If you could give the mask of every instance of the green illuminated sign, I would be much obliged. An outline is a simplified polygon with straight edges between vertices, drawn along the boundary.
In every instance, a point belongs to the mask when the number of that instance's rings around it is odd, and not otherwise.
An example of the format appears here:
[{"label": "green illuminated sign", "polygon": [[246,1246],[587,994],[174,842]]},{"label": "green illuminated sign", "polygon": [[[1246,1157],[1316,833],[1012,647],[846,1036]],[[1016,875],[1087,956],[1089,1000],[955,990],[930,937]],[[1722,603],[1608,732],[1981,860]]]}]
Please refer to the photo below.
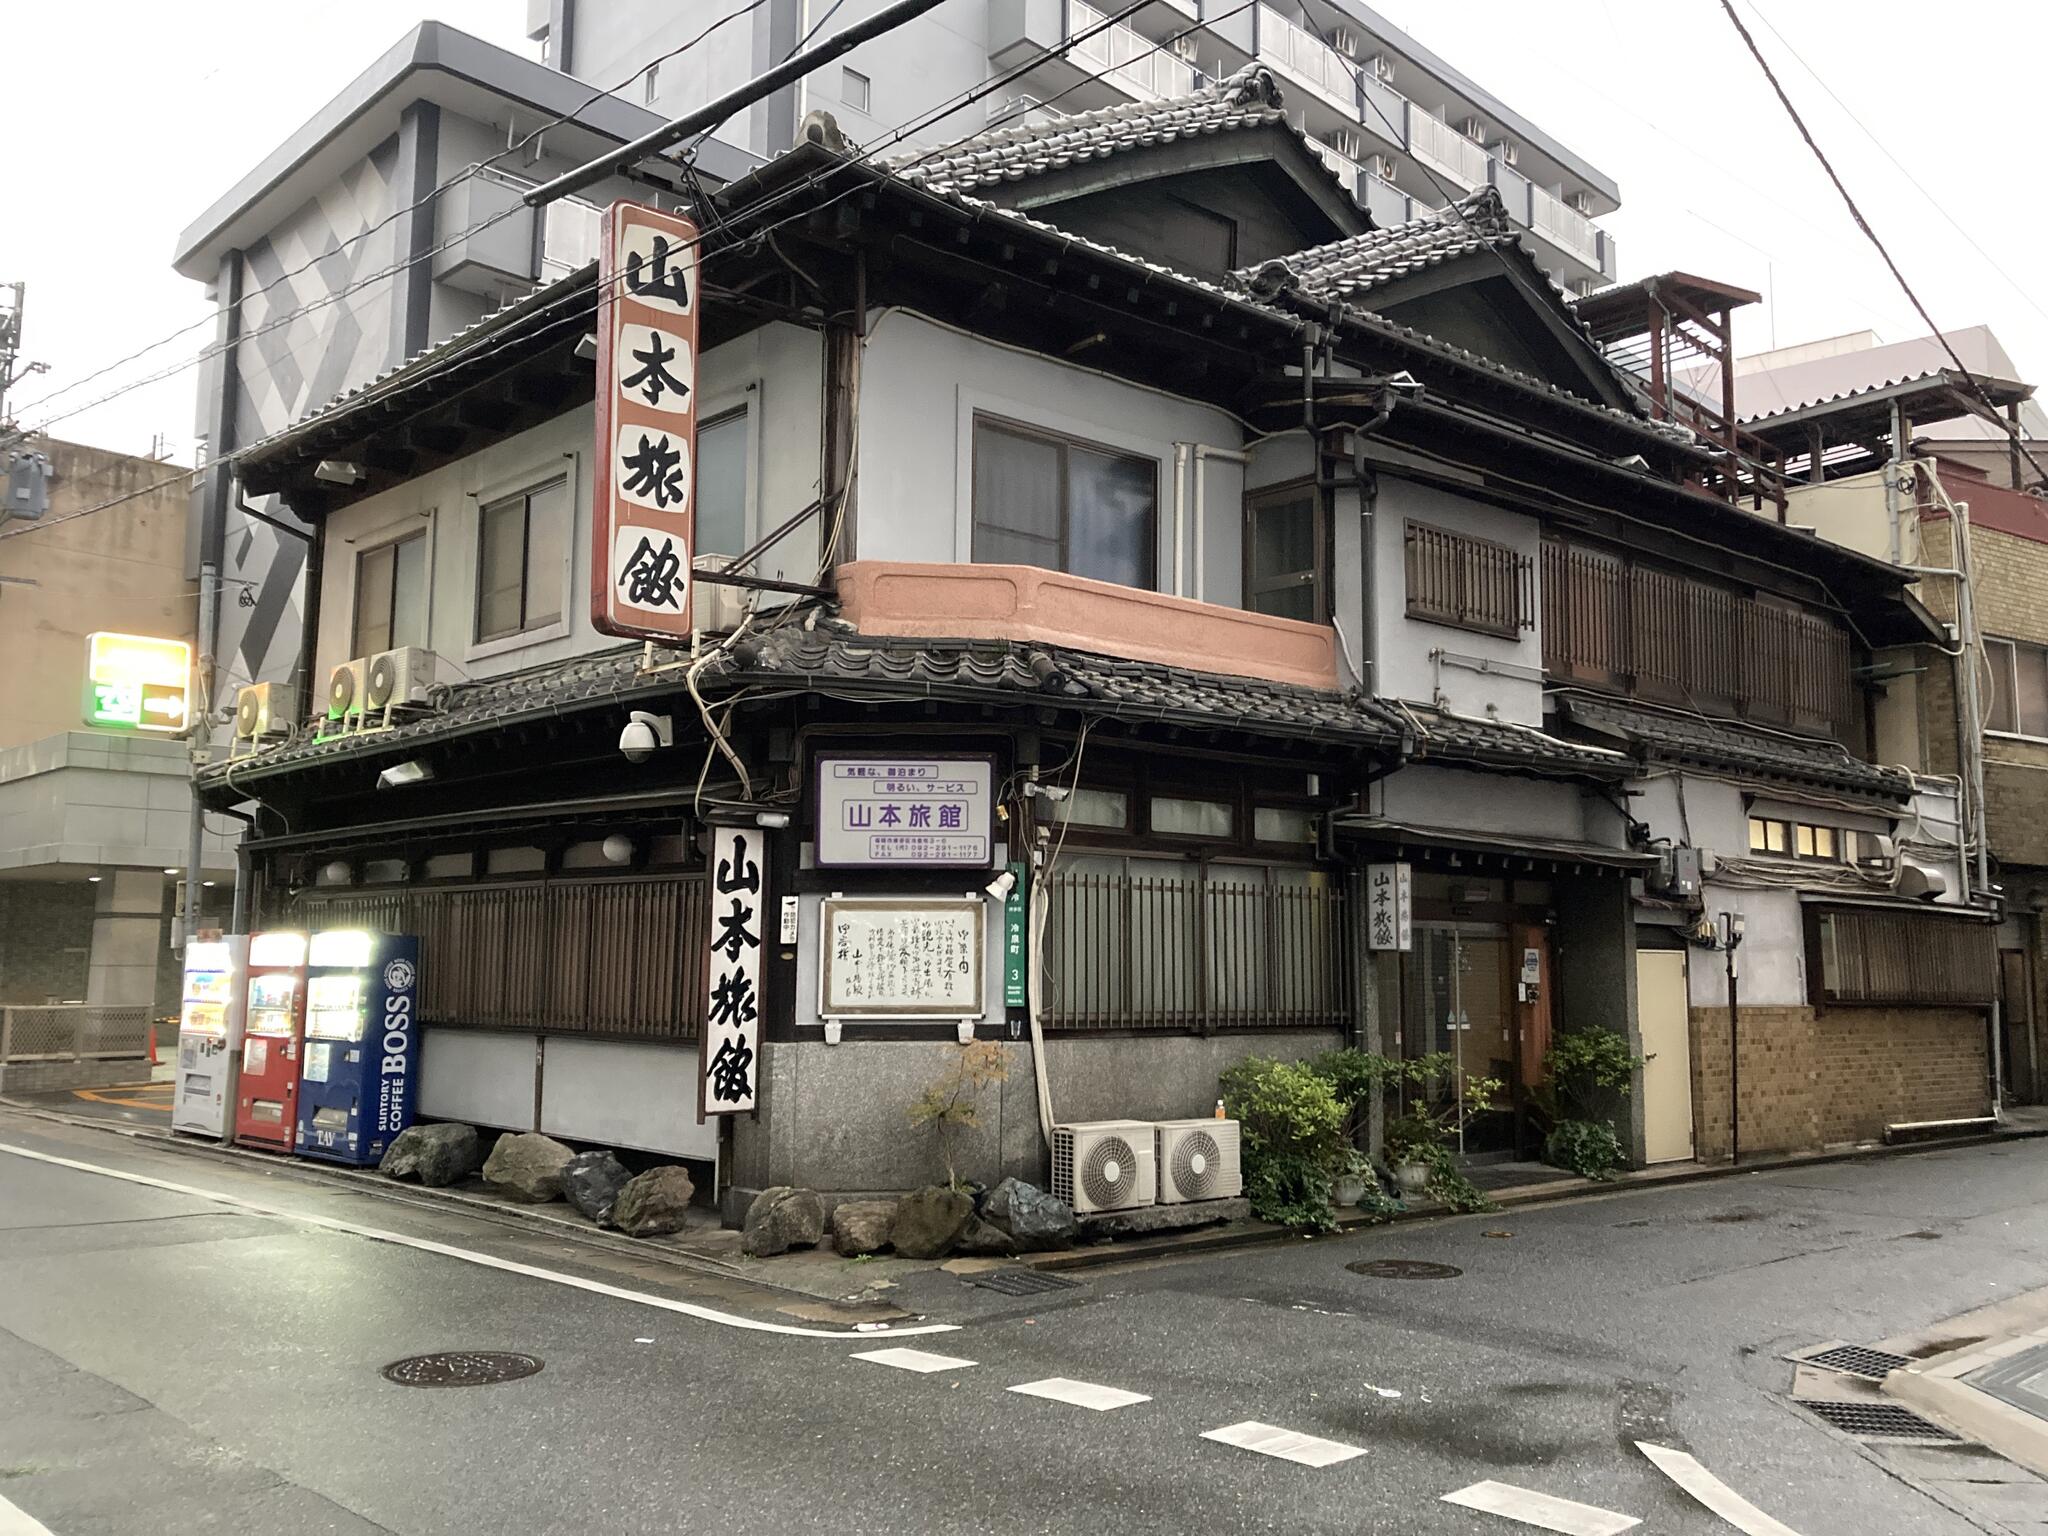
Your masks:
[{"label": "green illuminated sign", "polygon": [[185,641],[99,632],[88,636],[88,661],[83,707],[84,722],[95,727],[169,733],[184,732],[188,723],[191,649]]}]

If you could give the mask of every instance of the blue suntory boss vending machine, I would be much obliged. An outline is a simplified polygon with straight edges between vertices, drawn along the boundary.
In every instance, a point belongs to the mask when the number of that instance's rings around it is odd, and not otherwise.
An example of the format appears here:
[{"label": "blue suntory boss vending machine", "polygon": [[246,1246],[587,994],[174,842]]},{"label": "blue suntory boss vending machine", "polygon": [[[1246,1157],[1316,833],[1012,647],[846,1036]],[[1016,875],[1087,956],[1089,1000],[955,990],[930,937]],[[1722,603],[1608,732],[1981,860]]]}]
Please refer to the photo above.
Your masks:
[{"label": "blue suntory boss vending machine", "polygon": [[314,932],[309,945],[304,1049],[299,1092],[295,1151],[303,1156],[356,1165],[375,1165],[396,1135],[411,1124],[416,1103],[418,943],[416,938],[355,930]]},{"label": "blue suntory boss vending machine", "polygon": [[231,1077],[243,1039],[243,980],[247,948],[247,936],[231,936],[214,941],[191,940],[186,944],[176,1074],[171,1122],[174,1130],[217,1138],[224,1135],[232,1121]]}]

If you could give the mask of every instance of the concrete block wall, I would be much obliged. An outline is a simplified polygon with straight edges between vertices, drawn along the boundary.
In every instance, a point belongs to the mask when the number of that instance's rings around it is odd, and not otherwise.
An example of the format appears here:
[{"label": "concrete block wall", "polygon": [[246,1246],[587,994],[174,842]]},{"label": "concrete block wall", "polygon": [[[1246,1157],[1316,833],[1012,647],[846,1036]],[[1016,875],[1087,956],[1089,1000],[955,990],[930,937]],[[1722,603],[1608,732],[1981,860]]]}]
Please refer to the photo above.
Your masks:
[{"label": "concrete block wall", "polygon": [[97,887],[80,880],[61,882],[0,882],[0,1003],[27,1005],[86,998]]},{"label": "concrete block wall", "polygon": [[[1759,1006],[1740,1009],[1740,1140],[1743,1157],[1770,1152],[1813,1151],[1879,1140],[1887,1124],[1978,1116],[1990,1112],[1985,1015],[1967,1009],[1829,1009]],[[1690,1011],[1696,1157],[1707,1162],[1727,1159],[1730,1147],[1728,1010],[1696,1007]]]}]

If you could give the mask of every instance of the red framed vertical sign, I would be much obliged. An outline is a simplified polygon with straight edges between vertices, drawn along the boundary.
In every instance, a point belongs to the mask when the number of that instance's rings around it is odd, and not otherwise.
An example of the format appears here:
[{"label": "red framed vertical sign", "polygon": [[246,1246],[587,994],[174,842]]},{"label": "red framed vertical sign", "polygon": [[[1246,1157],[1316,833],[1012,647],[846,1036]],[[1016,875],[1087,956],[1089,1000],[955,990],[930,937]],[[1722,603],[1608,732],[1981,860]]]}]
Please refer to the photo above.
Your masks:
[{"label": "red framed vertical sign", "polygon": [[592,623],[602,633],[631,638],[686,639],[691,632],[692,560],[695,550],[695,455],[699,290],[698,228],[685,218],[620,200],[603,213],[599,273],[596,451],[593,474]]}]

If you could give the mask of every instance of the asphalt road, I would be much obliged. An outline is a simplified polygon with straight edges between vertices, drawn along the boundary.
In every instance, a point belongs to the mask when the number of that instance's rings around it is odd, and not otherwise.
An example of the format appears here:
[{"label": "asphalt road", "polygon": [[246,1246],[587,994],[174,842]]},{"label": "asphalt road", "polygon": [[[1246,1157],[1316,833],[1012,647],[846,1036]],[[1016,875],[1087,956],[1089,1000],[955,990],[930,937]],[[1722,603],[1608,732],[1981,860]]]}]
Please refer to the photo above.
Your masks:
[{"label": "asphalt road", "polygon": [[[1009,1299],[936,1273],[904,1283],[904,1303],[958,1330],[896,1338],[795,1319],[788,1294],[615,1255],[427,1204],[400,1204],[265,1169],[0,1112],[0,1289],[0,1532],[17,1510],[59,1536],[134,1531],[447,1532],[1518,1532],[1537,1528],[1442,1501],[1486,1479],[1640,1519],[1642,1531],[1726,1536],[1734,1528],[1684,1496],[1634,1449],[1639,1438],[1681,1448],[1801,1536],[1941,1536],[2000,1528],[1958,1512],[1786,1404],[1784,1351],[1831,1339],[1874,1341],[2048,1282],[2048,1142],[2027,1142],[1766,1174],[1110,1272],[1053,1295]],[[518,1349],[546,1362],[537,1376],[482,1388],[422,1390],[387,1383],[379,1370],[401,1356],[439,1349]],[[1203,1438],[1250,1420],[1363,1452],[1313,1467]],[[1145,1396],[1105,1412],[1007,1389],[1062,1377]],[[1372,1280],[1345,1265],[1389,1256],[1455,1265],[1450,1280]],[[853,1357],[892,1346],[971,1361],[924,1374]],[[132,1180],[191,1185],[241,1205]]]}]

